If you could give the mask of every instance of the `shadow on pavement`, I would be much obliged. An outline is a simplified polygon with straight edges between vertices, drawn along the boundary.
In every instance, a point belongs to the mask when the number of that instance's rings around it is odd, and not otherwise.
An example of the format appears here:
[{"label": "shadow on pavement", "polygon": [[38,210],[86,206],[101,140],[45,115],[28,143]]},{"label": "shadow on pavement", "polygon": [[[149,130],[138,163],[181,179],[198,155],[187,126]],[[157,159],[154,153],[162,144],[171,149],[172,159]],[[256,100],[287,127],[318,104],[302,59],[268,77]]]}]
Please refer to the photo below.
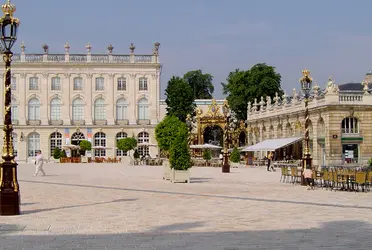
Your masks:
[{"label": "shadow on pavement", "polygon": [[190,178],[190,183],[199,183],[210,182],[208,181],[213,180],[213,178]]},{"label": "shadow on pavement", "polygon": [[[25,249],[131,249],[152,249],[171,250],[175,249],[180,250],[184,249],[193,250],[235,250],[264,249],[303,250],[326,249],[348,250],[353,249],[363,250],[372,249],[372,225],[361,221],[336,221],[334,222],[326,222],[320,227],[305,229],[269,230],[242,231],[220,232],[175,232],[183,229],[196,228],[203,225],[203,222],[187,223],[185,225],[177,224],[153,228],[147,232],[135,233],[106,234],[52,235],[45,234],[41,235],[33,235],[27,232],[27,227],[22,231],[23,226],[11,225],[0,225],[0,241],[2,250]],[[18,235],[9,235],[10,233],[17,231]],[[7,230],[2,226],[7,226]]]},{"label": "shadow on pavement", "polygon": [[350,205],[333,204],[329,203],[307,202],[300,201],[278,200],[260,198],[244,197],[234,196],[218,195],[206,194],[188,193],[184,192],[164,191],[149,189],[140,189],[126,188],[103,186],[99,186],[83,184],[73,184],[54,182],[36,181],[24,180],[20,180],[21,182],[32,183],[46,184],[66,186],[71,186],[85,188],[92,188],[112,190],[117,190],[137,192],[156,193],[163,194],[176,195],[195,196],[212,198],[216,198],[236,200],[241,200],[263,202],[278,203],[293,204],[313,206],[322,207],[349,208],[372,210],[372,207],[368,206]]}]

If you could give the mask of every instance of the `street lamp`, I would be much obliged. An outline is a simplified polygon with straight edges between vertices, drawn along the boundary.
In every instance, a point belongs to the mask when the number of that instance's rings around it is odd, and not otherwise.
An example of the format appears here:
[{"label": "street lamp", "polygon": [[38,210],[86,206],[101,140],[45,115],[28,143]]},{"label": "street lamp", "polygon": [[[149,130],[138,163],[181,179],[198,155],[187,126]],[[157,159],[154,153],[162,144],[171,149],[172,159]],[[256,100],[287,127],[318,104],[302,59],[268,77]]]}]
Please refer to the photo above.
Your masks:
[{"label": "street lamp", "polygon": [[188,130],[188,144],[191,145],[191,137],[192,137],[191,135],[193,127],[193,120],[190,114],[187,114],[186,119],[186,123]]},{"label": "street lamp", "polygon": [[229,154],[228,150],[229,142],[229,127],[230,111],[229,106],[227,100],[226,100],[223,105],[222,108],[225,120],[224,133],[224,145],[223,160],[222,173],[230,173]]},{"label": "street lamp", "polygon": [[309,117],[308,104],[312,82],[313,81],[311,77],[308,75],[310,75],[310,71],[306,69],[302,70],[303,77],[300,78],[299,81],[301,83],[301,87],[304,94],[305,112],[305,133],[304,137],[305,141],[305,146],[304,151],[302,168],[301,181],[301,185],[306,185],[306,183],[305,179],[303,175],[304,169],[311,169],[312,165],[312,161],[309,144],[309,128],[308,128],[310,121]]},{"label": "street lamp", "polygon": [[20,215],[20,206],[19,185],[17,179],[17,164],[15,161],[12,132],[13,132],[13,127],[11,117],[11,63],[13,54],[11,49],[17,39],[16,35],[19,24],[19,19],[13,17],[13,13],[16,11],[16,7],[8,1],[1,7],[4,14],[0,19],[0,38],[3,48],[3,59],[5,63],[5,97],[4,108],[5,112],[4,119],[4,129],[3,127],[4,134],[3,153],[2,157],[3,161],[0,166],[0,215]]}]

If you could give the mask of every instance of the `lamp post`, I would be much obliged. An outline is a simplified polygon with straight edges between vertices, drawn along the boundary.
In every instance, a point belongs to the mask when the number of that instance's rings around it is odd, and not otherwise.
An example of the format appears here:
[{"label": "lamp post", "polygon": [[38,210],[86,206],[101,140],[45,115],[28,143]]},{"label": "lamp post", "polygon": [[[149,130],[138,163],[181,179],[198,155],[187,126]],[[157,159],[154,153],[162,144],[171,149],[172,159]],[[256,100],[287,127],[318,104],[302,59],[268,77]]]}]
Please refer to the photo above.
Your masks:
[{"label": "lamp post", "polygon": [[191,135],[193,127],[192,123],[192,121],[193,123],[192,118],[190,114],[187,114],[186,119],[186,123],[188,130],[188,144],[191,145]]},{"label": "lamp post", "polygon": [[[304,94],[305,112],[305,136],[304,134],[305,145],[303,157],[302,172],[303,174],[304,169],[311,169],[312,165],[312,161],[309,144],[309,130],[308,126],[310,121],[309,117],[308,104],[312,82],[313,81],[311,77],[308,75],[310,75],[310,71],[306,69],[302,70],[303,77],[300,78],[299,81],[301,83],[301,87]],[[301,185],[306,185],[306,181],[302,173],[301,175]]]},{"label": "lamp post", "polygon": [[16,11],[16,7],[8,1],[1,7],[4,14],[0,19],[0,38],[3,48],[3,59],[5,63],[5,95],[4,110],[5,110],[3,131],[4,131],[3,153],[2,157],[3,161],[0,166],[0,215],[20,215],[20,206],[19,185],[17,179],[17,164],[15,161],[12,132],[13,132],[13,127],[11,119],[11,63],[13,54],[11,49],[17,38],[17,29],[19,25],[19,19],[13,17],[13,13]]},{"label": "lamp post", "polygon": [[223,105],[222,108],[225,120],[224,133],[223,158],[222,173],[230,173],[229,154],[228,150],[229,144],[229,125],[230,113],[229,106],[227,100],[226,100]]}]

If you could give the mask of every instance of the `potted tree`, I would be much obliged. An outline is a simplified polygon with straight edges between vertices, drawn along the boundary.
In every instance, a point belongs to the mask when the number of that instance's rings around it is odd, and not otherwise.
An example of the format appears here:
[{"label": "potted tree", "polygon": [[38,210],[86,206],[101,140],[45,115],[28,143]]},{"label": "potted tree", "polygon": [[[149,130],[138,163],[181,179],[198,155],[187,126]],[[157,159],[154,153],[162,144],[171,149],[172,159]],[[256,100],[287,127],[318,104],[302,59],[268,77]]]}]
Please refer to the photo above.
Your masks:
[{"label": "potted tree", "polygon": [[170,164],[168,159],[169,157],[169,153],[171,145],[177,136],[181,136],[183,138],[187,141],[187,137],[188,133],[186,124],[179,120],[177,117],[168,115],[155,127],[155,135],[158,145],[160,149],[167,158],[163,160],[163,179],[167,180],[171,180],[171,171]]},{"label": "potted tree", "polygon": [[206,166],[209,166],[209,162],[212,158],[212,157],[210,149],[205,149],[203,152],[203,158],[206,162]]},{"label": "potted tree", "polygon": [[[130,150],[134,150],[137,146],[137,140],[133,137],[126,137],[128,138],[124,138],[119,140],[118,139],[117,146],[118,149],[123,151],[128,152],[129,157],[130,156],[129,154]],[[131,165],[131,162],[130,163]]]},{"label": "potted tree", "polygon": [[138,165],[140,156],[137,149],[135,149],[133,154],[134,160],[135,158],[134,165]]},{"label": "potted tree", "polygon": [[60,154],[60,161],[58,162],[63,163],[67,162],[66,161],[66,159],[67,155],[65,150],[62,150]]},{"label": "potted tree", "polygon": [[79,145],[80,147],[79,151],[81,156],[81,162],[83,163],[87,163],[88,161],[88,159],[86,155],[85,157],[86,151],[90,151],[92,149],[91,144],[90,142],[86,140],[82,140]]},{"label": "potted tree", "polygon": [[60,159],[62,155],[62,153],[59,147],[57,147],[53,150],[53,154],[54,162],[59,163],[60,161]]},{"label": "potted tree", "polygon": [[234,147],[232,151],[230,156],[231,166],[236,168],[239,167],[240,163],[240,153],[238,149],[236,148],[238,147]]},{"label": "potted tree", "polygon": [[188,144],[187,139],[181,135],[176,137],[174,141],[172,142],[170,150],[170,156],[169,161],[171,169],[172,169],[171,178],[172,183],[178,182],[189,183],[190,181],[190,175],[189,170],[192,166],[191,157]]}]

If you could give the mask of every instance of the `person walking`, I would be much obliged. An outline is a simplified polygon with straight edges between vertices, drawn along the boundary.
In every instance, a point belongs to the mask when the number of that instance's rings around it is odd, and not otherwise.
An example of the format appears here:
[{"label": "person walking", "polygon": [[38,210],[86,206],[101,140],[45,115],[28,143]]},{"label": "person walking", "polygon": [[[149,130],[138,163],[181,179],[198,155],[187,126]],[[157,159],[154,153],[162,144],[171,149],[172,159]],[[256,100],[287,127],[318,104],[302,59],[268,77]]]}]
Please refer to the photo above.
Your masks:
[{"label": "person walking", "polygon": [[275,170],[273,166],[271,166],[271,161],[272,161],[274,156],[273,152],[270,151],[268,156],[267,159],[268,160],[267,167],[267,171],[270,171],[270,166],[273,171],[274,172]]},{"label": "person walking", "polygon": [[44,177],[46,174],[43,168],[44,160],[43,156],[41,152],[41,150],[40,150],[36,152],[36,160],[35,158],[36,171],[34,175],[35,176],[37,176],[40,171]]},{"label": "person walking", "polygon": [[314,190],[314,182],[312,169],[307,168],[305,169],[304,170],[303,175],[306,180],[308,188],[308,190]]}]

